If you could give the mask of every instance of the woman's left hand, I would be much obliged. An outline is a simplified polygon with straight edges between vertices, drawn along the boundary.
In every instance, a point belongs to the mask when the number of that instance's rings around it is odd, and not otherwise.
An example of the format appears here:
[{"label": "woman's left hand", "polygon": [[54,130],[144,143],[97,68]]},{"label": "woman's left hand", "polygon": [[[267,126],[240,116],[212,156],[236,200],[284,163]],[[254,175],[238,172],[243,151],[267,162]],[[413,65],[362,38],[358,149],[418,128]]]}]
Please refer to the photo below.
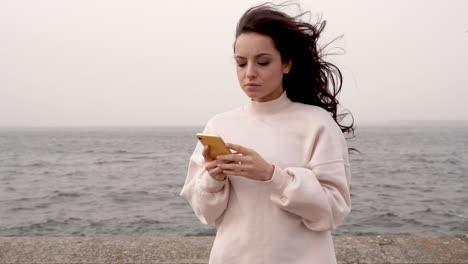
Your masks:
[{"label": "woman's left hand", "polygon": [[269,163],[262,158],[257,152],[252,149],[247,148],[242,146],[230,143],[225,143],[226,147],[235,151],[235,154],[221,155],[217,156],[218,167],[222,169],[224,174],[229,175],[242,176],[253,180],[266,181],[271,179],[273,174],[274,169],[274,165]]}]

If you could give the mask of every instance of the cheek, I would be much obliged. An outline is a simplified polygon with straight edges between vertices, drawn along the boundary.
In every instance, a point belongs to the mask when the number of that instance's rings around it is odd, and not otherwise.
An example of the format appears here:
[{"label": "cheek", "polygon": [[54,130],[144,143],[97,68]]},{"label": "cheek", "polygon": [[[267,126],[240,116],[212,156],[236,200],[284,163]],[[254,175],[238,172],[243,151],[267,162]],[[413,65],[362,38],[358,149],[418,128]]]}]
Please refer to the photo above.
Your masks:
[{"label": "cheek", "polygon": [[266,71],[264,73],[265,78],[267,81],[272,83],[275,84],[282,81],[283,73],[282,74],[282,69],[277,67],[272,67],[268,69],[266,69]]},{"label": "cheek", "polygon": [[244,73],[243,74],[243,69],[238,67],[236,69],[237,76],[240,81],[243,77]]}]

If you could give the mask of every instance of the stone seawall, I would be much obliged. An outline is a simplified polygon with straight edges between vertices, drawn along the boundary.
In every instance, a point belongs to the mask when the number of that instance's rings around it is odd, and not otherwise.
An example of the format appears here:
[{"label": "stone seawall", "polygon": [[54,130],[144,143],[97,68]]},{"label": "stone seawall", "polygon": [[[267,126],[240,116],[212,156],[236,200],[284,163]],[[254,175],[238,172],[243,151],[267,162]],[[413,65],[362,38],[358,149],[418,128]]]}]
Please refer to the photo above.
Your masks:
[{"label": "stone seawall", "polygon": [[[200,264],[208,263],[209,254],[214,237],[59,237],[0,237],[0,263],[54,263],[58,264],[79,263],[100,263],[125,264],[129,263]],[[343,264],[351,263],[368,264],[398,264],[414,264],[432,263],[445,264],[468,263],[468,234],[452,236],[401,236],[397,235],[379,236],[334,236],[334,242],[337,255],[338,263]]]}]

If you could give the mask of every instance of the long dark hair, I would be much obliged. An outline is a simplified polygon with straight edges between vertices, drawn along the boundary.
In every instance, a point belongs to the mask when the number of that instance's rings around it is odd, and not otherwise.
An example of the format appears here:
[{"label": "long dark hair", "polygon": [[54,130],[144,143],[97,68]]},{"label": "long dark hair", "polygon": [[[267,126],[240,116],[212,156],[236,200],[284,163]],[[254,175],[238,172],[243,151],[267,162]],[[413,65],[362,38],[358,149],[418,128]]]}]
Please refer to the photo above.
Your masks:
[{"label": "long dark hair", "polygon": [[[352,116],[351,112],[338,114],[337,109],[339,102],[337,97],[341,90],[342,84],[342,74],[338,67],[331,63],[324,60],[325,55],[323,52],[326,45],[321,50],[318,46],[318,39],[326,24],[326,20],[320,21],[315,25],[299,20],[299,18],[308,12],[292,17],[278,10],[274,7],[284,7],[285,3],[277,5],[270,3],[267,3],[250,8],[246,11],[239,20],[236,31],[236,40],[240,34],[248,32],[254,32],[271,37],[275,45],[276,49],[280,52],[282,61],[285,62],[292,61],[292,66],[288,74],[285,74],[283,78],[283,87],[289,99],[294,102],[298,102],[321,107],[329,112],[343,133],[354,134],[354,117],[350,125],[345,125],[340,123],[348,113]],[[351,147],[350,150],[356,150]]]}]

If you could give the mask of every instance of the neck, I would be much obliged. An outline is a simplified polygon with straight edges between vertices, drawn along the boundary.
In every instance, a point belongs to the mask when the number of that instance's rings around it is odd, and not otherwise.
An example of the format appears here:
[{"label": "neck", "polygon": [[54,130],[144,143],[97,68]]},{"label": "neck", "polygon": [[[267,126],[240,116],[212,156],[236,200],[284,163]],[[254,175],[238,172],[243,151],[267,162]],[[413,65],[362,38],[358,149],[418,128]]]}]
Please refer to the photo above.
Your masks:
[{"label": "neck", "polygon": [[292,102],[288,97],[287,98],[286,91],[283,91],[281,95],[275,99],[263,102],[256,101],[252,99],[251,99],[249,103],[247,104],[246,109],[249,114],[262,114],[264,115],[275,114],[281,111],[293,103]]},{"label": "neck", "polygon": [[277,99],[279,97],[283,94],[284,90],[281,86],[281,89],[276,89],[271,93],[264,97],[259,98],[256,100],[252,98],[252,100],[259,102],[266,102]]}]

